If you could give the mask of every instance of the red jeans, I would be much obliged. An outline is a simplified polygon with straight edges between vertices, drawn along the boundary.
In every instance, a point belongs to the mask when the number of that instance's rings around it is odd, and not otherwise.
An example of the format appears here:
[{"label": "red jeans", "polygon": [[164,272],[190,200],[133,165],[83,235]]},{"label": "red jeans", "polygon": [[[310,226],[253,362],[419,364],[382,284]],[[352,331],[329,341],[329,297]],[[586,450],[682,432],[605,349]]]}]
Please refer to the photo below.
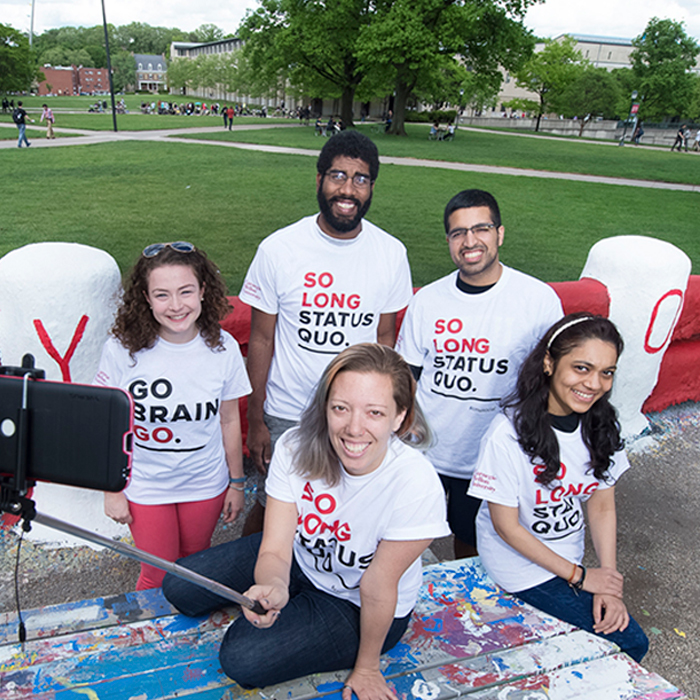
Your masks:
[{"label": "red jeans", "polygon": [[[129,502],[129,506],[133,521],[130,528],[136,547],[171,562],[209,548],[213,532],[223,507],[226,491],[209,500],[159,505],[145,505]],[[136,590],[144,590],[161,586],[165,572],[151,565],[142,563]]]}]

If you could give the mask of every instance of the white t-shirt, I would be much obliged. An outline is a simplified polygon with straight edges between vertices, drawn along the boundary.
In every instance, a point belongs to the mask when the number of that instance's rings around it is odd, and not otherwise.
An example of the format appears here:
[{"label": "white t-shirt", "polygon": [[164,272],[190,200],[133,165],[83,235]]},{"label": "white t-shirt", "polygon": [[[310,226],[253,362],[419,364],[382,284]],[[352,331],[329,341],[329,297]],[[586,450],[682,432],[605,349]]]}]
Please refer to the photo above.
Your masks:
[{"label": "white t-shirt", "polygon": [[225,351],[211,350],[199,335],[189,343],[173,344],[158,338],[153,348],[138,352],[132,361],[128,351],[113,337],[105,345],[94,383],[127,389],[134,398],[134,447],[131,479],[125,491],[128,499],[136,503],[149,505],[206,500],[221,494],[228,484],[228,472],[223,443],[219,412],[221,402],[239,398],[250,393],[250,385],[238,344],[231,335],[222,330]]},{"label": "white t-shirt", "polygon": [[265,411],[271,415],[297,422],[325,367],[332,358],[347,347],[362,342],[376,342],[380,314],[397,312],[407,305],[412,295],[410,271],[406,251],[402,243],[366,220],[362,220],[362,230],[357,237],[347,240],[336,239],[325,234],[318,226],[316,216],[310,216],[272,234],[262,241],[247,273],[240,295],[242,301],[266,313],[277,315],[274,355],[268,377]]},{"label": "white t-shirt", "polygon": [[466,293],[457,288],[457,271],[419,290],[409,305],[397,342],[397,349],[411,365],[423,367],[416,395],[436,439],[426,454],[439,473],[462,479],[470,479],[476,463],[481,438],[500,409],[499,402],[513,390],[521,363],[550,326],[562,317],[561,303],[552,288],[537,279],[503,265],[501,278],[490,290],[477,294]]},{"label": "white t-shirt", "polygon": [[556,553],[574,563],[579,564],[583,558],[585,525],[582,504],[598,489],[610,488],[630,466],[624,449],[614,454],[607,480],[598,481],[589,470],[590,455],[582,440],[580,426],[572,433],[554,430],[559,444],[562,468],[556,480],[545,486],[535,481],[537,469],[519,446],[513,423],[503,413],[494,420],[483,442],[478,464],[468,494],[484,500],[477,516],[477,542],[481,560],[492,579],[507,591],[514,592],[525,590],[554,578],[552,573],[529,560],[507,544],[495,531],[489,513],[488,502],[518,508],[519,521],[522,526]]},{"label": "white t-shirt", "polygon": [[[441,537],[450,534],[446,522],[444,493],[435,471],[422,454],[393,437],[382,464],[370,474],[355,477],[344,472],[338,486],[330,487],[320,480],[309,481],[293,472],[293,448],[297,431],[293,429],[283,435],[274,451],[266,484],[267,495],[284,502],[295,503],[298,514],[298,523],[294,541],[295,558],[306,575],[318,589],[360,605],[360,579],[368,567],[381,540],[407,541]],[[403,617],[413,609],[422,580],[421,561],[419,556],[400,578],[395,617]]]}]

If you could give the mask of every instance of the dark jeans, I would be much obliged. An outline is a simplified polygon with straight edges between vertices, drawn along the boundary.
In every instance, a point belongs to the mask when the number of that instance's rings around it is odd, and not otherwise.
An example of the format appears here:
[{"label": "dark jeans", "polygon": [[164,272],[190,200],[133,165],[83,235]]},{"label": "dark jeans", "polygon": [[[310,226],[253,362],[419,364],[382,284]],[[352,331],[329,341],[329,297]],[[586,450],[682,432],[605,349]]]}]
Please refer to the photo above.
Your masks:
[{"label": "dark jeans", "polygon": [[[518,598],[545,612],[596,635],[593,629],[593,595],[585,591],[574,591],[563,578],[556,577],[540,585],[513,594]],[[637,622],[630,616],[629,625],[624,631],[597,635],[616,644],[635,661],[640,662],[648,650],[649,643],[647,637]]]},{"label": "dark jeans", "polygon": [[[308,674],[352,668],[359,648],[360,628],[360,609],[350,602],[317,590],[293,560],[290,576],[290,599],[273,626],[267,629],[259,629],[250,624],[242,615],[231,624],[224,637],[220,651],[220,662],[225,674],[247,689],[281,683]],[[261,539],[261,533],[229,542],[182,559],[177,563],[241,592],[245,592],[254,582],[253,574]],[[168,574],[163,581],[163,590],[166,597],[179,611],[189,616],[200,616],[233,604],[228,601],[195,585]],[[409,615],[403,618],[395,618],[389,630],[382,651],[386,652],[398,643],[408,624]]]}]

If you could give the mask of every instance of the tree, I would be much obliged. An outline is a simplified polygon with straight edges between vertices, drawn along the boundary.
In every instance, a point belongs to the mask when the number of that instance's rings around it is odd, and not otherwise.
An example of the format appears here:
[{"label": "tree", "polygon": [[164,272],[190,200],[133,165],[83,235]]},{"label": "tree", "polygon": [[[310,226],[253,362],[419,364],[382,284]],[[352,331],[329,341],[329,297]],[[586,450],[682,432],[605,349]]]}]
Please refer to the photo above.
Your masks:
[{"label": "tree", "polygon": [[194,61],[186,58],[175,58],[168,64],[167,73],[167,80],[169,88],[177,90],[184,95],[187,89],[193,89],[200,83],[196,76],[196,65]]},{"label": "tree", "polygon": [[134,89],[136,85],[136,68],[134,56],[128,51],[122,50],[112,51],[110,46],[113,88],[115,92],[123,92],[130,88]]},{"label": "tree", "polygon": [[667,116],[683,116],[690,107],[693,92],[694,80],[689,71],[694,66],[700,48],[694,40],[686,34],[682,23],[667,19],[652,18],[648,23],[644,33],[632,40],[634,48],[630,56],[633,71],[638,83],[637,89],[643,100],[640,110],[640,118],[660,120]]},{"label": "tree", "polygon": [[515,74],[517,85],[537,94],[539,98],[539,103],[532,103],[537,117],[535,131],[539,130],[541,118],[557,101],[566,88],[577,79],[580,73],[580,65],[585,63],[582,54],[575,49],[576,42],[572,37],[566,36],[560,41],[545,39],[543,50],[535,52]]},{"label": "tree", "polygon": [[171,42],[186,39],[186,34],[177,28],[153,27],[145,23],[133,22],[128,25],[120,26],[114,30],[114,40],[110,34],[110,47],[120,48],[133,53],[160,55],[167,55],[169,51]]},{"label": "tree", "polygon": [[580,138],[590,117],[601,116],[605,118],[612,118],[618,115],[618,103],[620,99],[620,89],[617,80],[605,68],[596,68],[592,66],[582,66],[574,80],[568,84],[556,98],[554,104],[556,111],[567,117],[578,117],[580,127],[579,134]]},{"label": "tree", "polygon": [[405,107],[412,92],[432,72],[447,60],[460,63],[480,79],[481,88],[488,84],[490,93],[501,84],[500,66],[515,70],[531,52],[534,41],[521,22],[526,9],[535,0],[378,0],[373,20],[362,28],[357,54],[363,70],[369,73],[378,70],[392,76],[394,87],[394,112],[390,134],[405,135]]},{"label": "tree", "polygon": [[[72,66],[70,65],[96,67],[102,68],[102,65],[93,65],[90,53],[85,49],[71,49],[64,46],[56,46],[43,52],[40,57],[40,61],[41,65],[61,66]],[[105,62],[106,60],[106,51],[105,53]]]},{"label": "tree", "polygon": [[371,21],[371,0],[260,0],[260,8],[247,14],[240,28],[239,37],[245,41],[244,52],[247,68],[246,73],[257,85],[250,85],[251,95],[278,86],[281,75],[299,89],[304,89],[312,96],[341,97],[341,118],[348,127],[354,125],[352,108],[356,91],[364,78],[355,52],[360,29]]},{"label": "tree", "polygon": [[10,26],[0,24],[0,93],[28,90],[34,80],[39,78],[39,74],[33,58],[28,38]]},{"label": "tree", "polygon": [[224,38],[224,31],[212,23],[206,23],[201,25],[195,30],[189,34],[190,41],[205,43],[217,41]]}]

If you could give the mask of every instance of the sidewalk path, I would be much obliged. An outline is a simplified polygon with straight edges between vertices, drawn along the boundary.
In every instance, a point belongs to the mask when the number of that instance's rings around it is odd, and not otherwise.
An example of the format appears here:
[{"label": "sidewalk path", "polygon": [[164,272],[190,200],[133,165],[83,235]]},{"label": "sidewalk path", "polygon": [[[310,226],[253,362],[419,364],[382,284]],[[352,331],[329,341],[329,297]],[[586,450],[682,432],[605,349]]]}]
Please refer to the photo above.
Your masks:
[{"label": "sidewalk path", "polygon": [[[141,141],[172,142],[233,148],[271,153],[317,157],[318,150],[236,142],[179,138],[182,134],[221,133],[222,127],[201,127],[144,131],[100,132],[73,129],[55,129],[58,136],[62,133],[73,135],[68,139],[56,139],[51,141],[36,137],[32,142],[32,147],[42,148],[137,140]],[[691,192],[700,192],[700,185],[622,178],[518,168],[401,157],[380,156],[380,163],[414,167],[428,167],[478,173],[586,182],[599,184]],[[264,124],[235,125],[232,131],[245,131],[276,128],[289,128],[297,125]],[[17,147],[15,141],[1,140],[0,149]],[[15,128],[14,124],[0,124],[4,126]],[[515,134],[522,136],[533,136],[524,134]]]}]

